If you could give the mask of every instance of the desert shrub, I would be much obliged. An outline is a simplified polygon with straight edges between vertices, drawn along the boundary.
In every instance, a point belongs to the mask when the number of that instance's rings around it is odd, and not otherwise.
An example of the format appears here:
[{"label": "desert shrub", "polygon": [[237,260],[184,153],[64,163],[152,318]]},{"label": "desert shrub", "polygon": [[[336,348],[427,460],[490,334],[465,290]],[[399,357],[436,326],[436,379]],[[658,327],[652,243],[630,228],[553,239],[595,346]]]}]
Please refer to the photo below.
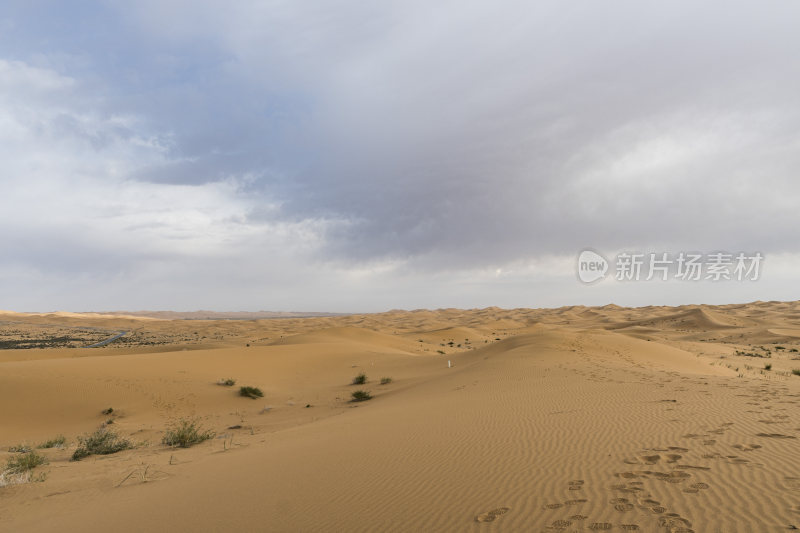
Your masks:
[{"label": "desert shrub", "polygon": [[171,426],[166,432],[161,442],[166,445],[187,448],[191,446],[213,438],[216,434],[211,430],[201,430],[198,420],[186,419],[181,419]]},{"label": "desert shrub", "polygon": [[262,391],[259,388],[250,386],[241,386],[240,389],[240,395],[244,397],[255,399],[263,397],[264,395]]},{"label": "desert shrub", "polygon": [[236,382],[236,380],[231,378],[223,378],[218,381],[217,384],[221,386],[234,386]]},{"label": "desert shrub", "polygon": [[363,372],[354,377],[351,383],[353,385],[362,385],[366,383],[367,381],[367,375]]},{"label": "desert shrub", "polygon": [[800,376],[800,369],[793,369],[792,372],[792,374]]},{"label": "desert shrub", "polygon": [[12,453],[27,453],[32,451],[32,447],[30,445],[23,443],[24,444],[20,444],[12,446],[8,448],[8,451]]},{"label": "desert shrub", "polygon": [[47,458],[32,451],[27,453],[7,459],[6,472],[13,474],[21,474],[29,471],[39,466],[47,463]]},{"label": "desert shrub", "polygon": [[38,448],[42,449],[59,448],[63,447],[66,443],[66,439],[63,435],[59,435],[54,438],[48,440],[40,444]]},{"label": "desert shrub", "polygon": [[393,379],[390,377],[382,377],[379,384],[384,385],[392,383]]},{"label": "desert shrub", "polygon": [[111,415],[114,411],[115,410],[111,407],[108,408],[101,411],[101,414],[106,415]]},{"label": "desert shrub", "polygon": [[357,402],[366,401],[372,399],[371,392],[361,389],[355,391],[351,394],[353,402]]},{"label": "desert shrub", "polygon": [[76,461],[91,455],[106,455],[116,453],[133,447],[131,443],[126,439],[120,438],[116,433],[103,427],[88,435],[78,437],[79,446],[73,454],[72,459]]},{"label": "desert shrub", "polygon": [[764,370],[769,371],[772,369],[772,364],[768,364],[770,363],[764,365]]}]

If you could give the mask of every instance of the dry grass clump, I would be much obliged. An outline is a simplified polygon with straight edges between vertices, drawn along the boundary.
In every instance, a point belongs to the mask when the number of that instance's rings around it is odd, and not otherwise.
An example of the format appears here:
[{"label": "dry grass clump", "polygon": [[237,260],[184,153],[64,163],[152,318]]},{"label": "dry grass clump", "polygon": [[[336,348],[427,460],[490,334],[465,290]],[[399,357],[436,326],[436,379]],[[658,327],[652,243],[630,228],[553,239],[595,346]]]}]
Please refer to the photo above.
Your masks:
[{"label": "dry grass clump", "polygon": [[5,468],[0,473],[0,487],[16,484],[26,483],[32,481],[43,481],[45,476],[44,474],[37,477],[32,476],[32,470],[41,465],[47,464],[47,459],[43,456],[31,451],[20,455],[9,458]]}]

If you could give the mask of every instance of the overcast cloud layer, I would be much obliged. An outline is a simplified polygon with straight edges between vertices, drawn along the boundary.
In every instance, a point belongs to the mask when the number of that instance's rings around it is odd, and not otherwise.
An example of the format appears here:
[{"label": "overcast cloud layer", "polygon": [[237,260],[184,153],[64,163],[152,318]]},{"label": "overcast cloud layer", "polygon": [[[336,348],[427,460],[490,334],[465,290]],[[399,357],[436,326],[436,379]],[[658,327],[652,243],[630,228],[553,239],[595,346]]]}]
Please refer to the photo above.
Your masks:
[{"label": "overcast cloud layer", "polygon": [[[0,4],[0,308],[23,310],[175,309],[372,311],[398,307],[555,306],[580,303],[642,305],[800,298],[796,264],[800,259],[800,39],[796,29],[800,8],[796,2],[437,2],[278,2],[256,1],[11,2]],[[752,283],[578,283],[574,270],[575,256],[585,246],[604,251],[761,251],[766,257],[762,279]]]}]

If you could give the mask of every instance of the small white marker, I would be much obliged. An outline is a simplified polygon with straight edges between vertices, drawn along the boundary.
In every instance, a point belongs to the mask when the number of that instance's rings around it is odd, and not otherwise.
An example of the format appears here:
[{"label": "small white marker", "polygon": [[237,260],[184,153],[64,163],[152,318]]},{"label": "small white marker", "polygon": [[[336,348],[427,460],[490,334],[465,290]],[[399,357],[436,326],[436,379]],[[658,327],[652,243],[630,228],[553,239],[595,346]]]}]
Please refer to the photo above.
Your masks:
[{"label": "small white marker", "polygon": [[451,368],[451,362],[452,361],[448,360],[448,368]]}]

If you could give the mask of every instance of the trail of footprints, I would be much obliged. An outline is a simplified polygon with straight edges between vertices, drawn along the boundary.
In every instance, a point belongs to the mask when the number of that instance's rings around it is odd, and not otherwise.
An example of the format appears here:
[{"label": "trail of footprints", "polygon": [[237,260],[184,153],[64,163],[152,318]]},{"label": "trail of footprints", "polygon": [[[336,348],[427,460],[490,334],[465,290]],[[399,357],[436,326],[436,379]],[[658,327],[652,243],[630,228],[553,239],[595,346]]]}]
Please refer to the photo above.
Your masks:
[{"label": "trail of footprints", "polygon": [[492,522],[501,516],[507,513],[511,509],[508,507],[500,507],[480,514],[475,517],[475,522]]},{"label": "trail of footprints", "polygon": [[[563,531],[577,531],[587,529],[591,531],[608,531],[615,527],[613,523],[605,522],[591,521],[589,516],[580,512],[575,512],[566,518],[558,519],[550,523],[545,529],[546,532]],[[562,502],[545,504],[542,508],[544,510],[555,510],[565,508],[578,508],[574,510],[580,511],[580,506],[590,501],[585,498],[574,498]],[[579,491],[583,489],[584,485],[584,480],[573,480],[568,482],[567,487],[568,491]],[[637,531],[642,530],[638,524],[624,523],[617,526],[624,531]],[[617,506],[621,509],[628,510],[629,502],[623,498],[613,502]]]},{"label": "trail of footprints", "polygon": [[[690,519],[669,510],[668,506],[653,498],[645,487],[645,482],[655,481],[682,485],[681,492],[688,495],[700,495],[711,488],[710,484],[694,479],[694,473],[712,470],[710,466],[686,464],[681,463],[690,448],[670,446],[665,448],[646,449],[623,460],[624,464],[651,467],[616,473],[619,482],[610,485],[613,495],[608,502],[614,510],[624,516],[644,512],[657,518],[658,526],[668,533],[694,533]],[[589,500],[584,498],[573,498],[560,502],[543,504],[542,509],[546,511],[569,509],[572,514],[553,521],[545,527],[545,532],[589,531],[608,531],[615,529],[625,531],[643,531],[642,526],[622,518],[619,523],[592,521],[589,516],[580,512],[580,506]],[[698,442],[706,447],[717,445],[717,437],[723,435],[732,428],[734,422],[727,422],[699,433],[684,434],[683,438]],[[729,464],[748,465],[750,460],[738,455],[710,451],[699,455],[702,460],[723,460]],[[762,405],[774,400],[777,393],[758,388],[753,396],[755,402],[747,402],[765,409],[772,409],[767,405]],[[509,511],[509,507],[501,507],[477,516],[475,520],[479,522],[491,522]],[[784,414],[772,414],[770,418],[762,418],[759,422],[769,424],[791,424],[791,418]],[[753,435],[758,438],[775,439],[796,439],[793,435],[766,431]],[[756,452],[762,448],[762,444],[752,443],[729,445],[742,453]],[[785,477],[784,484],[788,490],[800,491],[800,477]],[[570,491],[581,491],[584,487],[584,480],[573,480],[568,482],[566,488]],[[791,510],[800,515],[800,504]],[[764,413],[753,409],[753,413]],[[779,403],[800,403],[795,401]]]}]

